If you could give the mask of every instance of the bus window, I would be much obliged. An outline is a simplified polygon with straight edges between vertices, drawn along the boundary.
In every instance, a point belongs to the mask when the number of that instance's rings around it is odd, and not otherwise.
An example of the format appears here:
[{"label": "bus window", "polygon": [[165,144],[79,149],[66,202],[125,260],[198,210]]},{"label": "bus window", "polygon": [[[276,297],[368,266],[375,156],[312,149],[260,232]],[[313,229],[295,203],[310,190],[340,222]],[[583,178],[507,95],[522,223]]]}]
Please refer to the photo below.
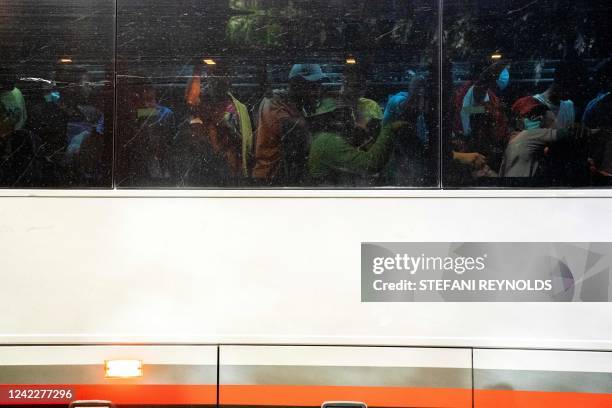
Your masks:
[{"label": "bus window", "polygon": [[116,186],[120,188],[168,187],[181,188],[333,188],[438,187],[438,88],[437,3],[431,0],[391,1],[357,1],[219,0],[206,2],[183,0],[174,2],[154,1],[119,2],[118,16]]},{"label": "bus window", "polygon": [[6,0],[0,7],[0,127],[0,187],[41,187],[46,188],[111,187],[113,102],[114,14],[114,0]]},{"label": "bus window", "polygon": [[477,186],[522,187],[580,187],[608,185],[612,174],[612,147],[609,142],[612,117],[610,105],[612,43],[608,26],[612,10],[609,2],[599,0],[577,1],[564,0],[522,1],[444,0],[444,96],[443,163],[444,185],[448,187]]}]

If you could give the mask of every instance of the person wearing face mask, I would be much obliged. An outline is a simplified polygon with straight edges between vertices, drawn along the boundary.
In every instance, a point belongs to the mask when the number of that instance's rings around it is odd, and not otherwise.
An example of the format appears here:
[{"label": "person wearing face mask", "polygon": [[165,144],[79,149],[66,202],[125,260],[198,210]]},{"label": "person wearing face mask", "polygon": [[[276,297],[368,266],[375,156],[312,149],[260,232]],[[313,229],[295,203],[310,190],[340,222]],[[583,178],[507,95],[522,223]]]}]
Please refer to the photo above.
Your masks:
[{"label": "person wearing face mask", "polygon": [[[556,129],[563,129],[568,127],[576,122],[576,110],[573,102],[570,98],[578,84],[575,83],[574,65],[564,60],[555,71],[554,75],[553,82],[544,92],[518,99],[513,106],[513,113],[518,115],[522,122],[522,126],[526,129],[551,128]],[[520,107],[525,104],[529,105],[534,103],[539,104],[548,113],[545,115],[538,115],[534,117],[521,116],[520,112],[516,107]],[[529,114],[534,114],[532,109]],[[539,113],[541,109],[535,111]]]},{"label": "person wearing face mask", "polygon": [[[522,98],[513,105],[513,111],[517,117],[517,130],[513,133],[505,150],[500,170],[500,177],[515,178],[539,178],[548,182],[561,183],[580,180],[587,169],[587,156],[584,148],[587,144],[590,134],[588,129],[573,124],[560,129],[556,128],[555,122],[556,116],[548,107],[535,98]],[[557,169],[570,163],[575,164],[575,171],[567,177]],[[569,151],[572,154],[562,154]]]},{"label": "person wearing face mask", "polygon": [[260,104],[257,122],[258,126],[255,146],[255,164],[252,175],[258,184],[268,186],[299,186],[303,184],[307,175],[307,160],[310,143],[310,132],[307,125],[306,116],[315,112],[321,98],[322,82],[327,78],[318,64],[295,64],[289,74],[289,86],[287,90],[274,90],[270,97],[265,97]]},{"label": "person wearing face mask", "polygon": [[498,79],[496,81],[498,89],[502,92],[504,92],[508,87],[510,83],[510,70],[508,66],[506,66],[501,72],[499,75]]},{"label": "person wearing face mask", "polygon": [[507,177],[539,177],[561,185],[581,185],[588,182],[588,144],[591,140],[581,136],[587,131],[581,128],[575,131],[576,109],[570,97],[579,93],[580,84],[579,66],[575,60],[563,60],[554,72],[553,82],[544,92],[518,99],[512,107],[515,130],[504,154],[504,158],[500,172]]},{"label": "person wearing face mask", "polygon": [[247,108],[230,91],[231,85],[229,68],[223,61],[207,65],[203,73],[201,64],[196,65],[193,75],[188,84],[186,92],[186,101],[193,114],[179,128],[174,145],[172,172],[179,186],[242,186],[247,182],[252,158],[252,144],[253,136],[251,122]]},{"label": "person wearing face mask", "polygon": [[501,100],[496,93],[501,74],[507,66],[507,62],[500,61],[491,65],[481,72],[476,81],[468,81],[456,92],[454,100],[455,118],[453,128],[453,144],[456,152],[472,152],[476,151],[487,157],[488,166],[493,169],[499,166],[503,152],[508,140],[508,123]]}]

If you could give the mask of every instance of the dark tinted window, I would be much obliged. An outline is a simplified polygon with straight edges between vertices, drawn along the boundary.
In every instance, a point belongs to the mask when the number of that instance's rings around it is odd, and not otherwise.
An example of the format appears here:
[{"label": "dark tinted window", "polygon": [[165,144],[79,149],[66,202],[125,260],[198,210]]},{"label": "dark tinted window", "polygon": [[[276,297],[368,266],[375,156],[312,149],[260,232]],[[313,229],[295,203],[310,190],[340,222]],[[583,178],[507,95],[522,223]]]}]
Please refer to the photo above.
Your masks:
[{"label": "dark tinted window", "polygon": [[0,5],[0,113],[0,187],[111,187],[113,103],[114,96],[113,77],[115,9],[113,0],[5,0]]},{"label": "dark tinted window", "polygon": [[444,71],[444,182],[447,187],[470,186],[591,186],[608,184],[612,173],[612,147],[609,142],[612,117],[609,91],[612,85],[610,63],[612,41],[609,25],[612,16],[610,2],[602,0],[498,0],[445,0],[444,5],[445,18]]},{"label": "dark tinted window", "polygon": [[134,1],[119,0],[116,185],[120,187],[326,187],[437,186],[438,154],[437,12],[433,0],[392,1],[355,1],[223,0],[203,2],[190,0]]},{"label": "dark tinted window", "polygon": [[442,28],[438,24],[437,0],[212,0],[19,0],[0,4],[0,187],[109,187],[116,187],[231,188],[321,187],[328,188],[437,187],[441,175],[446,188],[471,186],[536,187],[579,187],[608,185],[612,173],[611,114],[611,35],[608,28],[612,6],[605,0],[499,0],[444,0]]}]

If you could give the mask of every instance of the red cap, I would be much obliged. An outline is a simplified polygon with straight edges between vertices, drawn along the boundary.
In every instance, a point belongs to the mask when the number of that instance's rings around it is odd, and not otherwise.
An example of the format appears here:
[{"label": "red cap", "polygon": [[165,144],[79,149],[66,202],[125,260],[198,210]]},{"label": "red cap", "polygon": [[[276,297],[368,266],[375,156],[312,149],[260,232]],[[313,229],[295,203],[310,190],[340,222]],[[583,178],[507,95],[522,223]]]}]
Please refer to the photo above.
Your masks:
[{"label": "red cap", "polygon": [[522,116],[526,116],[535,109],[541,106],[540,102],[531,96],[527,96],[517,100],[513,105],[511,110],[516,114]]}]

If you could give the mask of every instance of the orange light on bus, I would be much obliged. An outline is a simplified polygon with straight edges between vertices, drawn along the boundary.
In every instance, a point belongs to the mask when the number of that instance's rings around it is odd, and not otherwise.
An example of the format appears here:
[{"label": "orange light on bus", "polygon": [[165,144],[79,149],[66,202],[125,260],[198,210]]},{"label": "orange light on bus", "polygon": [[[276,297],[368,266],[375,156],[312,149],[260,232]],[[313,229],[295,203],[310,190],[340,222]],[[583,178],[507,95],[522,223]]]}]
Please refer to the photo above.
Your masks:
[{"label": "orange light on bus", "polygon": [[502,59],[502,54],[496,53],[492,55],[491,54],[491,59],[495,60],[499,60]]},{"label": "orange light on bus", "polygon": [[205,59],[203,60],[206,65],[216,65],[216,62],[212,59]]},{"label": "orange light on bus", "polygon": [[70,58],[60,58],[60,63],[67,64],[69,64],[73,62],[74,61]]},{"label": "orange light on bus", "polygon": [[354,58],[347,58],[346,60],[346,64],[352,65],[357,63],[356,59]]},{"label": "orange light on bus", "polygon": [[105,363],[105,378],[124,378],[143,377],[143,366],[142,361],[138,360],[106,360]]}]

